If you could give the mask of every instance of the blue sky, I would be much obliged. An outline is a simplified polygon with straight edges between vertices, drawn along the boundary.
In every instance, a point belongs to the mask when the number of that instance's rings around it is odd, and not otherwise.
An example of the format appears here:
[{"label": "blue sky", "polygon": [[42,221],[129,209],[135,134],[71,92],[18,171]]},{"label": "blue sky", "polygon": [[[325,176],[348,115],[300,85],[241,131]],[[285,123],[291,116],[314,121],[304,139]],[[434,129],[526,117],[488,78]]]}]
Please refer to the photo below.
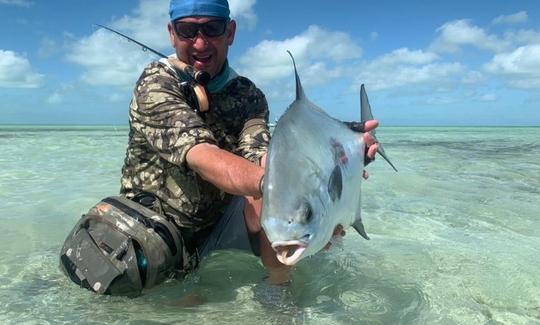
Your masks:
[{"label": "blue sky", "polygon": [[[254,81],[267,94],[272,120],[284,111],[294,96],[292,65],[285,51],[290,49],[295,56],[307,96],[333,116],[345,120],[358,118],[359,84],[365,84],[375,116],[384,125],[540,125],[540,2],[532,0],[430,1],[342,1],[286,0],[230,0],[231,8],[239,27],[229,58],[233,68]],[[127,110],[133,86],[144,66],[155,58],[134,45],[92,25],[98,23],[113,27],[166,54],[172,53],[166,31],[168,0],[108,1],[48,0],[0,0],[0,123],[37,124],[127,124]]]}]

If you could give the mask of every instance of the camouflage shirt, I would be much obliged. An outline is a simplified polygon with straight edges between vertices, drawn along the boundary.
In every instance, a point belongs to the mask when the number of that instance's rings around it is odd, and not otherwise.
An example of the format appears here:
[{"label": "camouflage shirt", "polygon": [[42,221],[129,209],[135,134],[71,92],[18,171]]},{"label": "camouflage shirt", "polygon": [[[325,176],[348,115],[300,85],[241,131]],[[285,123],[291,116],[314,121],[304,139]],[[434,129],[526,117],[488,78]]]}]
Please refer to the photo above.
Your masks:
[{"label": "camouflage shirt", "polygon": [[231,70],[231,77],[221,89],[212,93],[208,92],[210,109],[204,113],[196,110],[196,99],[191,92],[180,86],[182,79],[172,67],[158,61],[146,67],[136,85],[129,110],[130,133],[126,156],[122,170],[121,193],[129,198],[142,191],[155,195],[160,201],[164,213],[173,217],[180,226],[200,229],[213,224],[229,200],[230,196],[206,181],[187,166],[186,154],[195,144],[206,143],[212,144],[256,163],[267,150],[269,139],[268,122],[268,106],[263,93],[248,79],[237,75]]}]

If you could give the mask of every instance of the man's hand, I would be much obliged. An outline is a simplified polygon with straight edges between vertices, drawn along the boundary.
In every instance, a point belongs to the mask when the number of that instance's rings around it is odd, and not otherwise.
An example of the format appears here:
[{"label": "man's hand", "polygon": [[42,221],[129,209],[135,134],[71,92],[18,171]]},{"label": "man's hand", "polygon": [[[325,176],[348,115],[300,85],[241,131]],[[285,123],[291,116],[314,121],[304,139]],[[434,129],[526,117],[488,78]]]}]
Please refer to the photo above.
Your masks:
[{"label": "man's hand", "polygon": [[[368,164],[374,160],[378,149],[378,145],[374,137],[369,134],[369,132],[377,128],[380,123],[376,120],[369,120],[364,122],[344,122],[351,130],[356,132],[363,133],[363,139],[366,147],[366,151],[364,159],[364,166],[368,165]],[[369,175],[364,169],[363,174],[364,179],[368,179]]]},{"label": "man's hand", "polygon": [[[337,225],[333,232],[332,239],[336,238],[340,237],[344,237],[346,233],[345,232],[342,225]],[[332,240],[331,241],[327,243],[323,249],[324,250],[329,250],[332,244]]]}]

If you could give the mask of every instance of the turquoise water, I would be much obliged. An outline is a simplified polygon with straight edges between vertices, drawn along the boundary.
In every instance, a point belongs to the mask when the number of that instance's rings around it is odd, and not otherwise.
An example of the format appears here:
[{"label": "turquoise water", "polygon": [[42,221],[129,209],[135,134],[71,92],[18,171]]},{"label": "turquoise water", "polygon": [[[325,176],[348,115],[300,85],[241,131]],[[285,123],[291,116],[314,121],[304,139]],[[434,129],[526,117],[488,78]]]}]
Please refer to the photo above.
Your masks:
[{"label": "turquoise water", "polygon": [[[352,231],[344,238],[342,246],[301,262],[294,272],[292,285],[281,293],[279,305],[268,305],[264,298],[272,289],[260,284],[265,272],[256,257],[233,251],[216,253],[204,262],[200,270],[183,282],[170,281],[135,299],[95,295],[74,285],[58,270],[58,254],[64,239],[80,215],[103,197],[118,192],[120,171],[127,141],[127,127],[72,127],[0,126],[0,248],[0,324],[103,323],[290,324],[540,324],[540,128],[381,128],[379,135],[387,153],[400,171],[396,174],[380,159],[368,167],[371,177],[363,186],[364,222],[372,240],[366,241]],[[189,304],[196,296],[200,303]]]}]

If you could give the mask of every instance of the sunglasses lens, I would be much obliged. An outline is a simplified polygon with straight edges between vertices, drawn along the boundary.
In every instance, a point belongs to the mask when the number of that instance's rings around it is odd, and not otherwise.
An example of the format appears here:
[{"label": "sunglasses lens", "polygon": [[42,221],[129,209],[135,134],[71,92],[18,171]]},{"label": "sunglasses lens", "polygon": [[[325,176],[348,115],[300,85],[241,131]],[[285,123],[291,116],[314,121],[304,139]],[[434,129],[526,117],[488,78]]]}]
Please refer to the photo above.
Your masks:
[{"label": "sunglasses lens", "polygon": [[215,37],[220,36],[225,32],[226,26],[226,22],[223,20],[214,20],[205,23],[201,25],[203,33],[204,34],[209,37]]},{"label": "sunglasses lens", "polygon": [[180,36],[184,38],[194,38],[197,33],[199,29],[199,25],[194,23],[182,22],[177,22],[176,21],[175,26],[176,33]]},{"label": "sunglasses lens", "polygon": [[180,37],[187,38],[194,38],[197,34],[200,29],[204,35],[208,37],[215,37],[223,35],[226,29],[227,24],[225,20],[213,20],[202,24],[193,23],[189,22],[185,22],[179,21],[174,24],[176,32]]}]

